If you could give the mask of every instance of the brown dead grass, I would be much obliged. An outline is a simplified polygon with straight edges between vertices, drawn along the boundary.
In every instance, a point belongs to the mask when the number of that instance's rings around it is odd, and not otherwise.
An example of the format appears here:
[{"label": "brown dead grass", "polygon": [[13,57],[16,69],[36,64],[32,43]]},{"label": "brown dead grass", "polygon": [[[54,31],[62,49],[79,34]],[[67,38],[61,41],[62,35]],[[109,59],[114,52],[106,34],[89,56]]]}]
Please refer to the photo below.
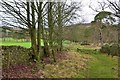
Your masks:
[{"label": "brown dead grass", "polygon": [[63,60],[59,59],[55,64],[46,64],[44,68],[43,73],[44,74],[46,78],[72,78],[77,76],[78,74],[79,76],[79,73],[87,68],[87,62],[89,62],[90,61],[92,57],[86,54],[84,55],[82,54],[81,56],[79,53],[75,52],[68,52],[64,54],[68,55],[66,57],[66,59],[61,59]]}]

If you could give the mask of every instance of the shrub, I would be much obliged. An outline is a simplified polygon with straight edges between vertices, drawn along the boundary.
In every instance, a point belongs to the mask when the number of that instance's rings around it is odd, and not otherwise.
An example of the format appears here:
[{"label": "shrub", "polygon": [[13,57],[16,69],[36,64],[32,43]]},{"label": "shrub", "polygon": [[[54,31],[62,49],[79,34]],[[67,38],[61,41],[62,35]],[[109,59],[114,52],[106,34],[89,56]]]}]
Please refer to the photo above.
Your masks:
[{"label": "shrub", "polygon": [[0,49],[1,52],[2,50],[2,56],[3,56],[2,60],[3,64],[2,63],[3,67],[5,67],[9,64],[8,63],[11,65],[24,63],[28,63],[30,58],[29,53],[32,52],[28,49],[23,47],[17,46],[2,46]]},{"label": "shrub", "polygon": [[103,45],[100,50],[101,53],[107,53],[109,56],[109,54],[113,56],[111,57],[116,56],[120,56],[120,52],[119,54],[120,50],[120,45],[118,44],[114,44],[110,45],[106,44],[107,45]]},{"label": "shrub", "polygon": [[87,41],[83,41],[82,43],[81,41],[81,45],[90,45]]},{"label": "shrub", "polygon": [[119,56],[120,46],[117,44],[112,44],[110,47],[110,52],[112,56]]},{"label": "shrub", "polygon": [[107,53],[109,56],[110,52],[110,46],[107,44],[106,44],[102,46],[100,50],[101,53]]},{"label": "shrub", "polygon": [[98,53],[97,49],[93,50],[94,49],[81,49],[77,48],[77,52],[88,54],[94,54]]}]

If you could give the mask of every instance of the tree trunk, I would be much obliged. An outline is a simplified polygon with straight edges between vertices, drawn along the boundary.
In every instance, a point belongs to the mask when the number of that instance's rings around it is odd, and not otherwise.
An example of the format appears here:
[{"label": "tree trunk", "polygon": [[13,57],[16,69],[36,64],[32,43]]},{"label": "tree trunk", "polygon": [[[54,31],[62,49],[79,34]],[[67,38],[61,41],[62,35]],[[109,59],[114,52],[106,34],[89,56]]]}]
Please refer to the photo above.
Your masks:
[{"label": "tree trunk", "polygon": [[38,11],[38,25],[37,38],[37,43],[38,47],[37,45],[37,51],[38,57],[40,57],[41,47],[41,34],[42,22],[42,9],[41,11],[42,6],[42,2],[39,2]]},{"label": "tree trunk", "polygon": [[35,20],[35,12],[34,14],[35,10],[34,12],[35,9],[34,2],[31,2],[31,6],[32,14],[32,22],[31,35],[31,41],[33,52],[36,60],[37,58],[37,51],[36,48],[37,50],[36,39],[36,33]]},{"label": "tree trunk", "polygon": [[100,43],[101,47],[103,45],[103,41],[102,32],[102,28],[103,24],[102,26],[102,21],[100,21],[100,30],[99,28],[100,32],[100,36],[99,34],[100,38],[100,41],[101,45]]},{"label": "tree trunk", "polygon": [[48,21],[49,33],[49,45],[52,49],[53,45],[53,26],[52,13],[52,2],[49,2],[48,7]]},{"label": "tree trunk", "polygon": [[61,7],[60,2],[58,2],[58,35],[59,33],[58,37],[59,41],[58,39],[59,50],[61,51],[63,46],[62,43],[62,22],[61,18],[62,20]]},{"label": "tree trunk", "polygon": [[[120,33],[120,23],[119,21],[118,28],[118,44],[120,44],[120,35],[119,37]],[[120,22],[120,17],[119,20]]]},{"label": "tree trunk", "polygon": [[[56,60],[54,55],[53,42],[53,32],[54,32],[53,30],[54,26],[53,21],[52,17],[53,19],[52,6],[53,6],[52,2],[49,2],[48,5],[48,20],[49,34],[49,44],[53,58],[54,62],[56,62]],[[49,50],[49,49],[48,48],[48,50]]]}]

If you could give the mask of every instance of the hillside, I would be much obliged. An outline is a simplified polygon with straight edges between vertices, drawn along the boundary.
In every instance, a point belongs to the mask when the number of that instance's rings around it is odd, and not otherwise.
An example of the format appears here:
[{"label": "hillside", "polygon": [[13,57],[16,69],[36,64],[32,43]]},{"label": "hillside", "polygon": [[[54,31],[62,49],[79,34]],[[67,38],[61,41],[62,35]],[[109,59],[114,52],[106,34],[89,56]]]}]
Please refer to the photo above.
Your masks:
[{"label": "hillside", "polygon": [[119,28],[107,25],[102,24],[104,25],[103,26],[101,30],[101,32],[99,28],[100,28],[100,24],[98,23],[90,23],[92,24],[88,23],[90,24],[81,24],[75,25],[71,26],[73,25],[64,28],[64,36],[63,34],[64,38],[65,39],[73,41],[80,41],[78,42],[88,41],[90,43],[99,43],[100,37],[100,31],[101,33],[102,41],[105,43],[111,43],[116,42],[114,43],[118,42],[118,31],[117,29]]}]

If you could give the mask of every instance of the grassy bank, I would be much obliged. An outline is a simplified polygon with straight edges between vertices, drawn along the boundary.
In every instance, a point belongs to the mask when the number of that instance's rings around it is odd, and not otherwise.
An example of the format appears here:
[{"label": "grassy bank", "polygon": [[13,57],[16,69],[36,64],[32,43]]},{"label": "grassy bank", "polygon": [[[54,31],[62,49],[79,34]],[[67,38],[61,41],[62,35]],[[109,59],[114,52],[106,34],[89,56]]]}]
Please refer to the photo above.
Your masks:
[{"label": "grassy bank", "polygon": [[73,44],[75,43],[68,45],[70,46],[66,46],[64,47],[69,48],[70,52],[71,50],[73,51],[77,51],[77,47],[78,49],[79,47],[80,51],[78,51],[80,55],[92,56],[91,57],[93,58],[88,62],[87,67],[87,69],[83,71],[82,70],[76,78],[117,78],[118,76],[118,57],[114,56],[114,57],[109,56],[105,54],[100,53],[99,50],[95,50],[95,49],[99,49],[99,47],[97,47],[87,46],[87,47],[79,45],[80,44]]},{"label": "grassy bank", "polygon": [[118,61],[117,57],[112,58],[112,57],[107,55],[101,54],[89,54],[91,55],[93,60],[91,60],[88,64],[88,69],[85,71],[80,73],[80,75],[83,75],[88,78],[117,78],[118,76]]}]

